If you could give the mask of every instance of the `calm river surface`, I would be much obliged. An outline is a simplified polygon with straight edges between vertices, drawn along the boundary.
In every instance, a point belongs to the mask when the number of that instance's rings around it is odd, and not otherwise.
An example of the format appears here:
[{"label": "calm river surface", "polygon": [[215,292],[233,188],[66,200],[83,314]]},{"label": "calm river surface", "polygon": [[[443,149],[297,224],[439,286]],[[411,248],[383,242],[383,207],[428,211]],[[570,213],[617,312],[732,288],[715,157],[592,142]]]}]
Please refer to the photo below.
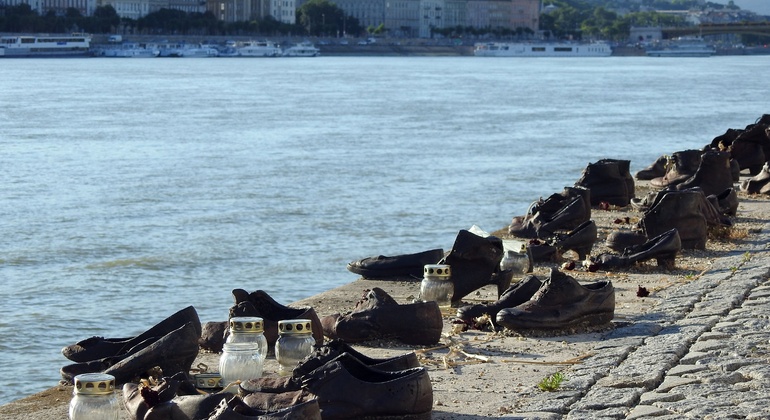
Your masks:
[{"label": "calm river surface", "polygon": [[285,304],[357,279],[344,268],[349,261],[371,255],[411,253],[438,247],[450,249],[458,230],[477,225],[490,232],[504,226],[533,201],[574,183],[587,163],[603,158],[631,159],[633,173],[666,153],[705,145],[728,128],[743,128],[768,111],[767,80],[770,56],[673,59],[630,57],[575,59],[486,59],[470,57],[321,57],[309,59],[21,59],[0,61],[0,171],[3,181],[0,198],[0,365],[9,385],[0,388],[0,404],[56,385],[64,359],[59,348],[94,335],[121,337],[137,334],[179,309],[194,304],[203,321],[226,320],[233,288],[263,289]]}]

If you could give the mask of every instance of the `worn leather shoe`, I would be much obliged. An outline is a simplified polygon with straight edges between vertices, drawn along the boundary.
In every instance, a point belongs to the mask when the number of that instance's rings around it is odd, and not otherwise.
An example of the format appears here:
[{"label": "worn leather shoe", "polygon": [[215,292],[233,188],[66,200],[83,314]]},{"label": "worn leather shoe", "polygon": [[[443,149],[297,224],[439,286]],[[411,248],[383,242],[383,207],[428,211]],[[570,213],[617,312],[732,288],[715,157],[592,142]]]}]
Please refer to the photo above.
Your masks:
[{"label": "worn leather shoe", "polygon": [[490,316],[493,326],[498,328],[495,317],[500,310],[517,306],[526,302],[537,292],[543,283],[534,275],[528,275],[523,279],[510,287],[505,291],[497,301],[489,304],[479,304],[464,306],[457,310],[457,317],[467,323],[471,323],[474,319],[482,316],[486,314]]},{"label": "worn leather shoe", "polygon": [[551,269],[550,275],[543,283],[541,287],[529,301],[512,308],[506,308],[499,311],[496,318],[497,324],[510,329],[543,329],[547,330],[560,329],[577,326],[596,326],[608,323],[613,319],[615,306],[615,294],[613,284],[609,281],[600,281],[586,285],[582,285],[573,278],[555,269]]},{"label": "worn leather shoe", "polygon": [[243,393],[264,392],[280,393],[300,390],[302,384],[301,379],[316,369],[339,357],[353,357],[360,362],[372,368],[384,371],[398,371],[421,366],[415,353],[411,352],[389,358],[373,358],[358,351],[348,344],[341,340],[332,340],[321,346],[315,346],[312,354],[307,357],[294,368],[291,376],[275,377],[268,376],[243,382],[239,385]]},{"label": "worn leather shoe", "polygon": [[322,420],[320,408],[316,399],[298,403],[290,406],[272,411],[260,410],[252,408],[245,404],[240,396],[234,396],[229,399],[222,400],[219,405],[207,420],[311,420]]},{"label": "worn leather shoe", "polygon": [[436,264],[444,255],[443,249],[434,249],[418,253],[398,255],[394,256],[382,256],[370,257],[358,260],[348,263],[347,269],[352,272],[368,279],[383,279],[409,277],[414,278],[421,278],[423,273],[424,266],[428,264]]},{"label": "worn leather shoe", "polygon": [[654,162],[649,166],[641,170],[636,173],[636,180],[651,180],[655,178],[662,177],[666,174],[666,166],[668,162],[668,156],[662,155]]},{"label": "worn leather shoe", "polygon": [[352,312],[344,315],[336,314],[323,317],[321,323],[325,335],[332,339],[340,339],[351,343],[377,339],[396,339],[407,344],[428,345],[437,343],[440,337],[443,326],[442,316],[438,304],[434,301],[405,304],[399,304],[381,288],[375,288],[367,290]]},{"label": "worn leather shoe", "polygon": [[[234,289],[232,293],[236,304],[230,308],[230,317],[261,317],[264,322],[264,335],[267,340],[269,349],[273,349],[278,337],[278,321],[289,319],[311,319],[311,326],[316,344],[322,344],[324,340],[323,332],[318,315],[312,307],[293,308],[276,302],[266,291],[259,290],[249,293],[242,289]],[[227,328],[225,334],[230,333]]]},{"label": "worn leather shoe", "polygon": [[[146,331],[134,337],[120,338],[105,338],[95,336],[65,347],[61,351],[64,356],[70,360],[81,363],[116,356],[127,353],[133,348],[143,343],[156,340],[175,330],[189,322],[200,327],[201,324],[197,312],[193,306],[188,306],[165,319]],[[202,333],[199,328],[198,334]]]},{"label": "worn leather shoe", "polygon": [[302,390],[277,394],[259,392],[246,395],[242,398],[249,407],[260,409],[280,409],[316,398],[320,407],[322,418],[326,420],[371,419],[411,419],[416,420],[431,419],[433,400],[432,385],[427,371],[423,366],[400,371],[388,372],[373,369],[363,364],[352,357],[341,357],[324,365],[302,378]]},{"label": "worn leather shoe", "polygon": [[71,383],[78,374],[101,372],[114,376],[117,384],[123,384],[139,377],[145,376],[148,371],[156,367],[160,368],[164,376],[171,376],[182,371],[186,376],[197,355],[199,348],[198,343],[200,336],[200,324],[189,322],[184,325],[160,338],[150,342],[146,341],[122,355],[83,363],[73,364],[62,367],[60,371],[64,382]]},{"label": "worn leather shoe", "polygon": [[659,266],[662,266],[670,269],[674,268],[675,260],[676,256],[682,248],[681,240],[677,230],[674,228],[651,239],[643,244],[626,248],[621,255],[607,254],[601,254],[595,260],[599,267],[603,269],[612,268],[620,268],[629,267],[639,262],[643,262],[655,258]]},{"label": "worn leather shoe", "polygon": [[458,234],[452,248],[445,258],[440,260],[439,264],[447,264],[451,266],[451,281],[454,287],[452,302],[457,302],[467,295],[480,288],[492,284],[496,284],[498,296],[510,285],[510,276],[495,275],[500,272],[500,263],[502,259],[504,247],[501,239],[495,236],[482,237],[467,230],[461,230]]}]

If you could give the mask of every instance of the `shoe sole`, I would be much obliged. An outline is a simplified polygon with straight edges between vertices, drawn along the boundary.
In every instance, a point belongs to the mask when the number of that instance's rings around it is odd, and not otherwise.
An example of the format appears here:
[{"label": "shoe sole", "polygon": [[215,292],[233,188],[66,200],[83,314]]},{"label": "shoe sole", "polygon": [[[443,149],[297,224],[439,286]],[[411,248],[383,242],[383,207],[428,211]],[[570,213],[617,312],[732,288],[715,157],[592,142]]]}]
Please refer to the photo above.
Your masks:
[{"label": "shoe sole", "polygon": [[603,312],[584,315],[574,319],[567,323],[558,325],[538,324],[537,322],[525,323],[520,323],[520,325],[508,326],[508,322],[497,320],[497,324],[509,329],[517,331],[526,331],[530,330],[540,332],[545,331],[560,331],[570,329],[577,329],[602,327],[610,323],[614,318],[614,311],[612,312]]}]

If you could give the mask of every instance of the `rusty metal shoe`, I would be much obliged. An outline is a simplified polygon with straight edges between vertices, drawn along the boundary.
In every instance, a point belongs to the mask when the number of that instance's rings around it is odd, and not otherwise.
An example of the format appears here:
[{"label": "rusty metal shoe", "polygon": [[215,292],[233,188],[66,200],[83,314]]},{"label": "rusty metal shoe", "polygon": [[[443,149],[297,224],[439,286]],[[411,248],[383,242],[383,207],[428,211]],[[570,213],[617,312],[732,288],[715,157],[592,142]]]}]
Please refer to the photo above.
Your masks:
[{"label": "rusty metal shoe", "polygon": [[451,265],[451,280],[454,286],[454,291],[451,302],[459,302],[463,297],[484,286],[492,284],[496,285],[498,296],[510,285],[510,277],[505,275],[498,275],[504,251],[502,240],[495,236],[483,237],[462,229],[458,234],[451,250],[439,263]]},{"label": "rusty metal shoe", "polygon": [[705,249],[708,236],[707,231],[708,224],[707,217],[703,211],[708,209],[705,205],[711,206],[702,191],[694,189],[679,191],[669,191],[659,195],[659,197],[650,209],[645,212],[639,224],[647,238],[653,238],[673,228],[677,229],[682,243],[682,247],[686,249]]},{"label": "rusty metal shoe", "polygon": [[498,329],[495,318],[498,312],[503,309],[517,306],[529,300],[537,291],[542,286],[542,282],[534,275],[528,275],[523,279],[510,287],[505,291],[497,301],[489,304],[479,304],[464,306],[457,310],[457,317],[467,323],[471,323],[476,318],[486,315],[490,316],[493,326]]},{"label": "rusty metal shoe", "polygon": [[392,372],[386,372],[370,368],[352,357],[335,359],[302,378],[302,390],[283,393],[254,393],[243,396],[243,400],[248,406],[258,409],[270,409],[285,408],[301,402],[317,399],[324,420],[369,419],[374,420],[399,419],[416,420],[431,419],[433,400],[433,393],[430,378],[426,369],[421,367]]},{"label": "rusty metal shoe", "polygon": [[601,254],[594,259],[600,269],[624,268],[632,266],[637,263],[646,261],[654,258],[659,266],[669,269],[673,269],[675,264],[675,259],[682,247],[681,239],[676,228],[673,228],[651,239],[643,244],[626,248],[621,255],[607,254]]},{"label": "rusty metal shoe", "polygon": [[770,162],[766,162],[758,173],[751,178],[743,181],[740,185],[740,191],[750,194],[766,194],[770,193]]},{"label": "rusty metal shoe", "polygon": [[61,351],[64,356],[72,361],[80,363],[112,357],[127,353],[133,348],[148,340],[156,340],[175,330],[189,322],[200,327],[200,321],[195,307],[189,306],[173,314],[144,332],[134,337],[122,338],[114,338],[92,337],[64,347]]},{"label": "rusty metal shoe", "polygon": [[580,260],[585,260],[590,253],[597,238],[597,226],[593,220],[588,220],[569,232],[562,234],[557,234],[548,241],[562,253],[571,250],[575,252]]},{"label": "rusty metal shoe", "polygon": [[376,287],[366,291],[352,312],[345,314],[335,314],[323,317],[320,321],[324,334],[331,339],[339,339],[351,343],[377,339],[395,339],[407,344],[428,345],[437,343],[440,338],[443,325],[440,309],[435,301],[404,304],[399,304],[381,288]]},{"label": "rusty metal shoe", "polygon": [[348,271],[358,274],[365,278],[370,279],[416,278],[421,278],[423,273],[424,266],[428,264],[436,264],[444,255],[443,249],[434,249],[417,253],[392,256],[384,256],[368,257],[348,263],[347,267]]},{"label": "rusty metal shoe", "polygon": [[414,351],[389,358],[374,358],[361,353],[345,342],[337,339],[326,343],[321,346],[315,346],[313,353],[300,362],[293,370],[291,376],[275,377],[268,376],[243,382],[239,385],[242,393],[265,392],[278,393],[301,390],[301,379],[316,369],[339,357],[353,357],[360,362],[372,368],[384,371],[398,371],[421,366]]},{"label": "rusty metal shoe", "polygon": [[733,182],[728,153],[717,151],[707,151],[702,153],[700,163],[695,173],[689,178],[675,185],[670,186],[669,189],[682,190],[698,187],[701,188],[706,196],[713,194],[718,194],[733,186]]},{"label": "rusty metal shoe", "polygon": [[630,161],[614,159],[603,159],[593,163],[589,163],[582,173],[581,177],[576,181],[575,186],[581,186],[590,190],[591,205],[596,206],[602,202],[606,202],[610,204],[624,207],[628,205],[630,200],[634,195],[634,181],[629,171]]},{"label": "rusty metal shoe", "polygon": [[662,155],[654,162],[649,166],[641,170],[636,173],[636,180],[651,180],[655,178],[662,177],[666,174],[666,166],[668,162],[669,157],[665,155]]},{"label": "rusty metal shoe", "polygon": [[228,399],[222,400],[207,420],[316,420],[322,420],[320,408],[316,399],[302,402],[287,407],[274,410],[260,410],[249,407],[238,395]]},{"label": "rusty metal shoe", "polygon": [[529,301],[512,308],[506,308],[499,311],[496,317],[496,322],[503,327],[515,330],[555,330],[580,326],[591,327],[607,324],[614,318],[615,300],[614,287],[610,281],[601,281],[585,285],[581,285],[573,278],[552,268],[550,274],[541,287]]},{"label": "rusty metal shoe", "polygon": [[702,151],[694,149],[679,151],[672,154],[669,161],[667,170],[664,176],[650,180],[650,186],[657,188],[663,188],[683,182],[695,174],[700,164]]},{"label": "rusty metal shoe", "polygon": [[165,376],[171,376],[177,373],[182,372],[187,375],[198,353],[199,348],[198,343],[200,336],[200,323],[189,322],[184,325],[160,338],[143,342],[122,355],[87,362],[68,365],[61,368],[60,372],[65,382],[71,383],[77,374],[101,372],[115,376],[116,384],[123,384],[139,377],[146,377],[146,373],[154,368],[159,367]]},{"label": "rusty metal shoe", "polygon": [[[174,377],[163,377],[156,386],[146,386],[135,383],[127,383],[123,385],[122,392],[125,407],[132,419],[208,419],[210,414],[224,400],[232,396],[228,393],[200,394],[186,378],[176,374]],[[183,392],[183,386],[188,386],[193,388],[192,392]]]},{"label": "rusty metal shoe", "polygon": [[293,308],[276,302],[266,291],[259,290],[249,293],[242,289],[234,289],[232,293],[236,304],[230,308],[230,317],[261,317],[264,322],[264,335],[267,340],[269,349],[273,349],[278,337],[278,321],[289,319],[310,319],[314,338],[317,344],[323,344],[324,338],[318,315],[312,307]]}]

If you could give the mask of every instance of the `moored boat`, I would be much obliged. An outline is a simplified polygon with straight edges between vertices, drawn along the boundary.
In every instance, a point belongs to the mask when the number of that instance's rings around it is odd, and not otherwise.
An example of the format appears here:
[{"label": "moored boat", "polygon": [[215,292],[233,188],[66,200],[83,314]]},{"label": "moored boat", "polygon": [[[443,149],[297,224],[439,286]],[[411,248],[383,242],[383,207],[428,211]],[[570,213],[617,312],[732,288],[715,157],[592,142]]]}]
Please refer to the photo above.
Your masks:
[{"label": "moored boat", "polygon": [[712,46],[708,45],[701,37],[682,37],[666,42],[656,44],[646,49],[647,56],[656,57],[709,57],[716,54],[716,49]]},{"label": "moored boat", "polygon": [[159,45],[159,57],[216,57],[220,54],[217,49],[208,45],[196,44],[174,43]]},{"label": "moored boat", "polygon": [[18,35],[4,36],[0,37],[0,57],[73,57],[86,56],[90,54],[90,48],[91,36],[84,34],[74,34],[70,35],[40,35],[36,36],[22,35]]},{"label": "moored boat", "polygon": [[283,53],[282,49],[276,44],[270,41],[250,41],[241,43],[236,49],[239,56],[246,57],[277,57],[282,55]]},{"label": "moored boat", "polygon": [[604,42],[585,43],[569,42],[517,42],[513,43],[493,42],[475,44],[474,55],[482,57],[606,57],[612,55],[612,48],[608,43]]},{"label": "moored boat", "polygon": [[99,55],[105,57],[130,58],[153,58],[158,56],[160,52],[156,44],[148,44],[127,42],[120,45],[103,49]]},{"label": "moored boat", "polygon": [[295,45],[288,48],[283,51],[283,57],[314,57],[320,55],[320,50],[311,43],[306,41]]}]

